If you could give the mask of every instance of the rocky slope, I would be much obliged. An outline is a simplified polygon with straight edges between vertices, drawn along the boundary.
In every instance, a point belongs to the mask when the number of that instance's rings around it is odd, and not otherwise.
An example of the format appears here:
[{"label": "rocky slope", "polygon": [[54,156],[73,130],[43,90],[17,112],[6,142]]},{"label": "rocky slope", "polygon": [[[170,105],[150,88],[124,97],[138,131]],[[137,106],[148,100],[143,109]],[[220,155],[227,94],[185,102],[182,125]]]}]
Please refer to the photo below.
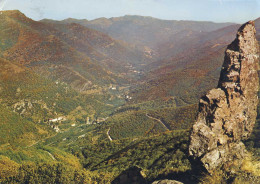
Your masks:
[{"label": "rocky slope", "polygon": [[207,94],[200,99],[199,108],[199,112],[197,120],[193,127],[189,149],[190,156],[200,160],[205,168],[210,172],[214,170],[215,168],[235,159],[242,160],[246,153],[245,147],[241,140],[247,139],[250,135],[254,126],[257,114],[256,112],[258,100],[257,94],[259,86],[258,70],[259,56],[259,47],[256,38],[256,31],[254,26],[254,22],[250,21],[242,26],[238,31],[236,38],[228,47],[225,53],[225,57],[219,81],[218,88],[210,90]]}]

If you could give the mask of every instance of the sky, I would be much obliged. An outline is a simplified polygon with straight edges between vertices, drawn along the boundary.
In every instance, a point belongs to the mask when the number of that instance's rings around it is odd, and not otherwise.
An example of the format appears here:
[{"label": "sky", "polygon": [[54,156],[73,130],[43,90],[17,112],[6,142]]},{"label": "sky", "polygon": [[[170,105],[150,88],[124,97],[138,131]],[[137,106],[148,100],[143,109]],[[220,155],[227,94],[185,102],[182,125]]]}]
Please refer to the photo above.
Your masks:
[{"label": "sky", "polygon": [[260,17],[260,0],[0,0],[0,10],[19,10],[29,17],[35,20],[38,20],[46,18],[50,19],[61,20],[68,18],[86,19],[91,20],[102,17],[108,17],[106,18],[128,15],[134,15],[151,16],[157,18],[169,20],[190,20],[203,21],[226,22],[244,23],[245,22]]}]

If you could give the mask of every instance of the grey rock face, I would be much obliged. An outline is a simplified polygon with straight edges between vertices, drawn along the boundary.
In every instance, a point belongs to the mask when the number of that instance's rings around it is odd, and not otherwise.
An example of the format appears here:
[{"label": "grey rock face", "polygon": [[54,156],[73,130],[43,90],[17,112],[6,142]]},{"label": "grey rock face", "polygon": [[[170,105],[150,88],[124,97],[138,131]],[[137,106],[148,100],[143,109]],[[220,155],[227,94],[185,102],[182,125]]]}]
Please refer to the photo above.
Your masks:
[{"label": "grey rock face", "polygon": [[197,120],[193,126],[193,130],[191,136],[191,140],[189,148],[189,154],[196,159],[200,160],[205,168],[210,172],[219,166],[234,159],[242,159],[245,155],[245,148],[241,140],[247,139],[250,135],[254,126],[257,114],[257,107],[258,99],[257,94],[259,86],[258,72],[259,54],[259,47],[255,36],[256,32],[254,25],[254,22],[250,21],[242,26],[238,31],[236,39],[229,45],[226,51],[219,81],[218,88],[210,90],[207,94],[200,99],[199,106],[199,112]]}]

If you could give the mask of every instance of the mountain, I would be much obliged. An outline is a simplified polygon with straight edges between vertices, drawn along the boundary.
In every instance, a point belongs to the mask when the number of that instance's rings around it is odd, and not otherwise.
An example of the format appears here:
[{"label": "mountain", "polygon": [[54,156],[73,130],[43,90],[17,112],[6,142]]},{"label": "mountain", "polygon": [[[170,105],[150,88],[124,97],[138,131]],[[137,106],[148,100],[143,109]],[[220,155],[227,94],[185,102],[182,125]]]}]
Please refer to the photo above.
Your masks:
[{"label": "mountain", "polygon": [[[218,24],[211,22],[182,21],[162,20],[151,17],[138,16],[134,15],[127,15],[122,17],[108,18],[101,18],[90,21],[86,20],[77,20],[77,23],[106,33],[112,37],[135,45],[142,46],[146,46],[150,48],[155,49],[158,44],[166,41],[178,34],[185,30],[189,31],[200,32],[207,32],[215,30],[232,24],[230,23],[222,23]],[[66,19],[62,21],[66,23],[73,21],[75,21],[71,19]]]},{"label": "mountain", "polygon": [[146,58],[141,52],[124,43],[115,40],[103,33],[87,28],[75,23],[66,25],[50,23],[44,23],[35,21],[27,17],[19,11],[2,11],[0,17],[0,49],[1,71],[1,80],[2,92],[0,95],[3,103],[10,107],[21,115],[28,117],[35,122],[41,121],[58,116],[68,115],[71,113],[75,114],[74,110],[78,108],[85,110],[75,111],[81,114],[80,119],[85,118],[88,116],[93,118],[105,114],[112,113],[112,109],[125,102],[124,95],[125,88],[114,90],[110,90],[115,86],[127,86],[131,81],[136,79],[135,73],[132,66],[141,62],[145,62]]},{"label": "mountain", "polygon": [[117,107],[123,104],[125,101],[123,94],[125,89],[119,90],[112,90],[112,84],[119,85],[122,83],[126,85],[134,79],[133,74],[125,65],[139,61],[142,56],[134,53],[131,48],[125,46],[106,35],[97,31],[89,29],[77,24],[63,25],[58,25],[43,23],[31,20],[19,11],[2,11],[0,17],[0,98],[3,108],[11,112],[11,117],[21,116],[25,122],[34,123],[39,123],[49,130],[45,133],[51,136],[53,129],[49,127],[55,128],[54,123],[49,123],[49,119],[55,119],[60,117],[64,117],[72,124],[71,120],[79,122],[85,122],[87,118],[91,121],[100,117],[105,117],[113,111]]},{"label": "mountain", "polygon": [[[66,25],[66,26],[42,23],[34,21],[26,17],[21,13],[17,11],[6,11],[1,14],[1,30],[2,56],[7,59],[30,67],[44,75],[49,77],[54,75],[56,80],[65,81],[76,89],[82,91],[97,86],[114,83],[117,81],[125,81],[124,76],[129,71],[123,65],[135,63],[143,60],[142,53],[137,53],[131,48],[116,41],[104,34],[84,27],[76,24]],[[11,31],[8,30],[12,27]]]},{"label": "mountain", "polygon": [[[161,52],[166,58],[148,64],[149,72],[147,72],[141,80],[140,84],[137,84],[130,92],[130,96],[133,96],[133,102],[139,102],[166,97],[170,98],[171,97],[175,98],[177,103],[181,105],[195,103],[198,98],[206,92],[205,89],[209,90],[217,85],[217,79],[219,76],[223,58],[224,58],[224,51],[227,45],[235,38],[234,36],[240,25],[232,25],[208,33],[204,33],[191,39],[187,38],[178,43],[176,47],[170,47],[170,43],[165,43],[162,47]],[[257,39],[260,41],[260,20],[259,18],[255,20],[256,34]]]},{"label": "mountain", "polygon": [[168,51],[164,49],[166,57],[165,58],[154,62],[148,65],[150,71],[142,78],[139,86],[133,87],[130,94],[135,102],[147,100],[153,100],[164,97],[171,97],[176,98],[176,103],[180,104],[190,104],[195,103],[198,98],[203,94],[205,89],[209,89],[217,85],[217,78],[219,75],[220,69],[224,55],[223,53],[228,43],[234,39],[234,35],[239,25],[233,25],[214,31],[195,37],[191,39],[184,40],[178,45],[178,49],[174,47],[172,48],[165,44]]},{"label": "mountain", "polygon": [[[156,19],[151,17],[133,16],[123,16],[125,17],[109,18],[111,19],[101,18],[92,21],[86,20],[68,19],[58,22],[61,24],[70,24],[71,22],[78,23],[86,27],[92,28],[103,32],[116,39],[120,39],[139,47],[143,47],[146,54],[152,56],[150,62],[141,64],[142,74],[139,80],[132,84],[128,95],[130,99],[124,108],[119,109],[122,113],[117,114],[112,119],[108,119],[109,122],[114,122],[117,128],[113,128],[110,132],[114,137],[118,137],[118,133],[113,130],[120,130],[122,137],[129,135],[131,127],[139,126],[139,130],[147,129],[155,124],[147,118],[142,110],[158,109],[151,113],[157,116],[160,108],[167,109],[166,112],[171,111],[178,112],[178,107],[183,106],[189,107],[190,111],[194,112],[192,105],[208,90],[217,85],[219,75],[226,46],[234,39],[236,31],[240,25],[230,23],[218,24],[210,22],[182,21],[171,21]],[[170,127],[178,127],[170,120],[164,121]],[[124,111],[123,109],[140,108],[138,112]],[[138,121],[143,123],[139,125],[134,124]],[[157,131],[160,131],[161,127],[156,127]],[[158,115],[161,119],[166,117]],[[148,48],[153,49],[148,52]],[[136,119],[131,119],[134,115]],[[44,23],[49,20],[43,20]],[[124,127],[125,123],[129,125]],[[166,119],[169,115],[167,112]]]},{"label": "mountain", "polygon": [[[194,103],[206,89],[210,89],[217,81],[212,81],[208,78],[216,79],[220,68],[224,50],[228,43],[234,38],[234,33],[239,26],[231,23],[197,22],[195,21],[178,21],[162,20],[150,17],[134,16],[126,16],[107,19],[105,18],[100,18],[92,21],[84,20],[67,19],[60,22],[62,24],[66,23],[76,22],[86,27],[92,28],[103,32],[114,38],[134,45],[145,52],[146,56],[150,56],[151,61],[142,64],[141,70],[143,71],[141,79],[132,86],[129,94],[133,99],[133,103],[154,100],[158,98],[175,98],[177,104],[182,105]],[[210,59],[212,62],[208,62]],[[185,93],[182,91],[188,91]]]}]

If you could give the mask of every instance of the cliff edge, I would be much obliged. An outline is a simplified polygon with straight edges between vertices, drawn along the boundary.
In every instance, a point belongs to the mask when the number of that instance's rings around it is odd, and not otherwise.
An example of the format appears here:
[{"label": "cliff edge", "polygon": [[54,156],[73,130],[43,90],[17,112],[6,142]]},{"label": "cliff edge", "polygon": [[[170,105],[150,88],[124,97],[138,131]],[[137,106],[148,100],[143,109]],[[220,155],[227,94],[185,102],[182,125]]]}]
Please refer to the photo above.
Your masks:
[{"label": "cliff edge", "polygon": [[203,166],[210,172],[214,170],[217,167],[234,160],[240,160],[246,155],[245,145],[240,141],[246,139],[250,136],[254,126],[257,114],[257,110],[258,98],[257,94],[259,86],[258,70],[259,56],[259,46],[255,36],[256,32],[253,20],[249,21],[240,27],[237,33],[236,39],[227,47],[218,85],[218,88],[210,90],[207,94],[200,99],[199,104],[199,111],[197,120],[193,126],[189,148],[189,154],[194,158],[200,160]]}]

